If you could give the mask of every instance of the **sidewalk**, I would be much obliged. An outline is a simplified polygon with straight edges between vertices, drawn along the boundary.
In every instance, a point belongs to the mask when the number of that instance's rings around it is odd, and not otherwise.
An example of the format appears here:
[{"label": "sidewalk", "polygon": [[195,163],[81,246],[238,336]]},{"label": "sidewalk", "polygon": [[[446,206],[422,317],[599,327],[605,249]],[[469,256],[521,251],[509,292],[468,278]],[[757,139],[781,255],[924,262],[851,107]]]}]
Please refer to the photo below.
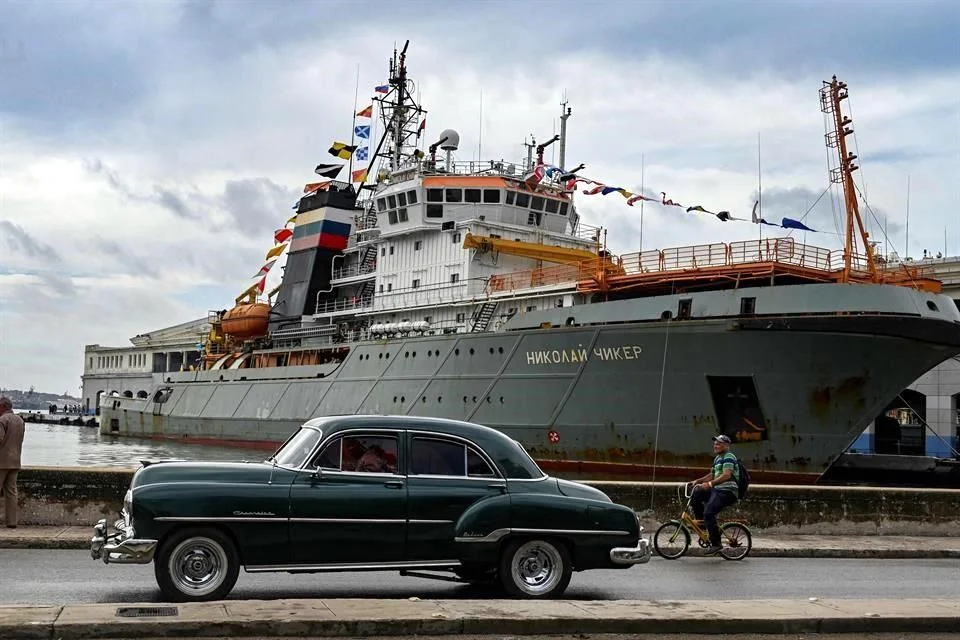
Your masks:
[{"label": "sidewalk", "polygon": [[[858,558],[960,558],[960,537],[893,536],[803,535],[766,535],[761,532],[754,532],[752,557]],[[89,549],[92,527],[50,527],[22,526],[15,529],[0,528],[0,548],[45,549]],[[691,550],[691,555],[696,555],[700,549],[694,546]],[[653,533],[645,530],[644,535],[650,539]]]},{"label": "sidewalk", "polygon": [[[425,600],[411,598],[386,600],[340,599],[313,599],[258,601],[228,601],[171,605],[104,604],[59,606],[0,606],[0,636],[6,640],[33,638],[71,640],[82,638],[189,637],[348,637],[481,634],[500,636],[562,634],[575,630],[578,634],[685,633],[739,634],[911,632],[954,632],[960,628],[960,600],[882,600],[808,599],[798,600],[618,601]],[[146,608],[147,617],[137,616],[140,605]]]}]

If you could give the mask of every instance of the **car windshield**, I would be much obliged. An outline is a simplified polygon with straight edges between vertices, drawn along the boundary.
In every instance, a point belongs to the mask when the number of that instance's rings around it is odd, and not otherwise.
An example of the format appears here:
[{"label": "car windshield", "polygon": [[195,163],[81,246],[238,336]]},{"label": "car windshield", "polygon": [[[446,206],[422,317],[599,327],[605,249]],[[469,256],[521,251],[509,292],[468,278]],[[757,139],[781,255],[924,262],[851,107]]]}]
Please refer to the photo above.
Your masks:
[{"label": "car windshield", "polygon": [[287,441],[271,459],[281,466],[297,468],[301,467],[322,437],[322,433],[319,429],[312,427],[303,427]]}]

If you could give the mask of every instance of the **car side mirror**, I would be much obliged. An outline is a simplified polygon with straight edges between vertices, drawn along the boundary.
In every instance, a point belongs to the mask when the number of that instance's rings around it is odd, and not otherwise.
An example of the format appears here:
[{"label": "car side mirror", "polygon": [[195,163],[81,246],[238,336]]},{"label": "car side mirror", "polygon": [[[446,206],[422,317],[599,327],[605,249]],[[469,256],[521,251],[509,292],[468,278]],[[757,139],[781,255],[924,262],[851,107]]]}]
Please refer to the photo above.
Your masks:
[{"label": "car side mirror", "polygon": [[312,481],[317,481],[323,478],[323,472],[321,468],[317,467],[318,468],[314,468],[310,476]]}]

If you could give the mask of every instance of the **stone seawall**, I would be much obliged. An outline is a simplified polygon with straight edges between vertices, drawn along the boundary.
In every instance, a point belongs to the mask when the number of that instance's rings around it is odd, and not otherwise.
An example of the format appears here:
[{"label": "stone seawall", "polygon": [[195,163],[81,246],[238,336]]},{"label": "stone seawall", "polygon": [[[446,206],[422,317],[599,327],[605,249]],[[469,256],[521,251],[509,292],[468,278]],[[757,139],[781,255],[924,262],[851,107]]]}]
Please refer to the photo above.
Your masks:
[{"label": "stone seawall", "polygon": [[[754,530],[772,533],[806,534],[900,535],[960,536],[960,490],[853,487],[808,487],[777,485],[752,485],[745,502],[723,513],[724,517],[745,519]],[[132,469],[37,467],[22,470],[19,476],[21,523],[25,525],[91,525],[101,518],[112,520],[118,517],[123,498],[133,474]],[[603,490],[616,502],[630,506],[639,512],[649,534],[658,523],[678,516],[682,505],[678,498],[677,483],[591,481],[585,483]]]}]

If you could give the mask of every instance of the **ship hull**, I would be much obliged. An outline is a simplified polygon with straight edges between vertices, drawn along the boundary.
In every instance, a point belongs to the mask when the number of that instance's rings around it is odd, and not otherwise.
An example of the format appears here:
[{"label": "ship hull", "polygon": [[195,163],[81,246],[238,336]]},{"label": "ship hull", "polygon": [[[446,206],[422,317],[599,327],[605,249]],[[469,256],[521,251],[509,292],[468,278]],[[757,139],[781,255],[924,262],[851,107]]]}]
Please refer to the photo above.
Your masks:
[{"label": "ship hull", "polygon": [[960,330],[955,323],[923,318],[828,315],[796,318],[712,319],[421,337],[353,344],[342,364],[171,374],[162,383],[173,390],[166,402],[111,398],[102,407],[101,431],[120,435],[270,446],[285,439],[302,421],[320,415],[360,413],[425,415],[469,420],[500,429],[521,442],[544,467],[574,473],[663,478],[701,472],[712,460],[710,436],[722,431],[735,439],[734,449],[763,481],[814,482],[892,399],[919,376],[960,351]]}]

